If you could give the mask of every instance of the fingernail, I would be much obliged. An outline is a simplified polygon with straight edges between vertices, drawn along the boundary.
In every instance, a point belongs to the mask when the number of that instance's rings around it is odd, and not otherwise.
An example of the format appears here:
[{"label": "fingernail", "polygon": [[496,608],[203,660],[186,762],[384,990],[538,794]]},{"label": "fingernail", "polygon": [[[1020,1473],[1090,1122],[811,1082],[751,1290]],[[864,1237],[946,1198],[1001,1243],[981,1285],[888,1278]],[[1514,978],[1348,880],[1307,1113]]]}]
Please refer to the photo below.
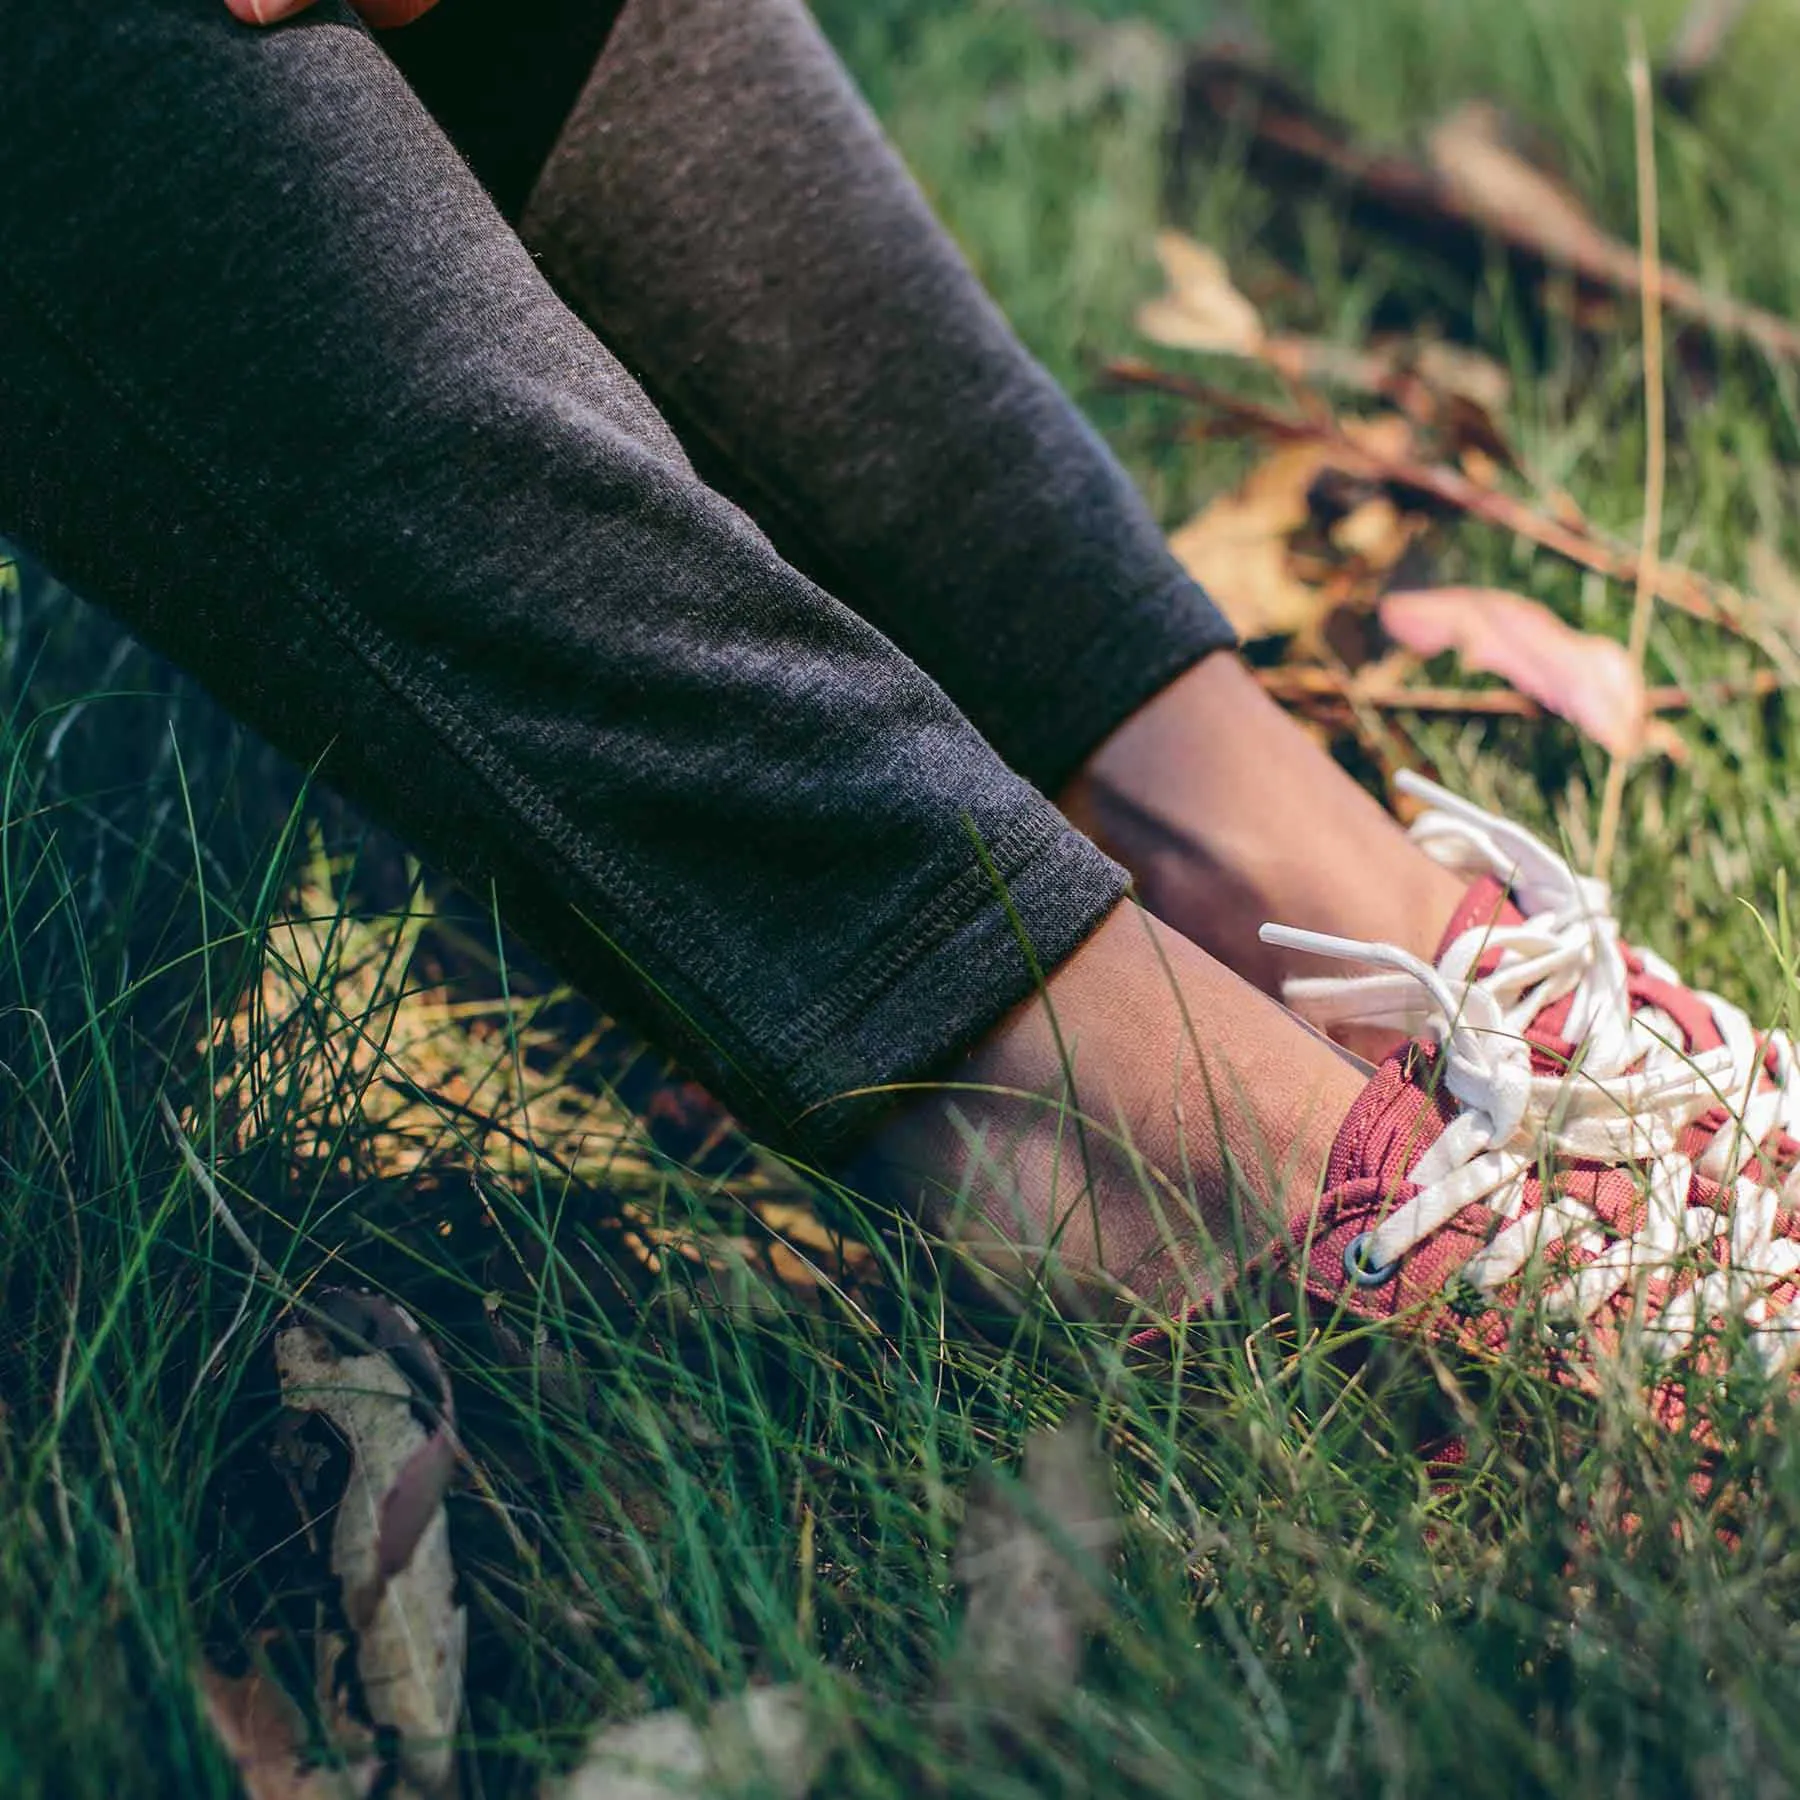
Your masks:
[{"label": "fingernail", "polygon": [[251,22],[261,25],[269,25],[281,22],[311,5],[314,0],[248,0]]}]

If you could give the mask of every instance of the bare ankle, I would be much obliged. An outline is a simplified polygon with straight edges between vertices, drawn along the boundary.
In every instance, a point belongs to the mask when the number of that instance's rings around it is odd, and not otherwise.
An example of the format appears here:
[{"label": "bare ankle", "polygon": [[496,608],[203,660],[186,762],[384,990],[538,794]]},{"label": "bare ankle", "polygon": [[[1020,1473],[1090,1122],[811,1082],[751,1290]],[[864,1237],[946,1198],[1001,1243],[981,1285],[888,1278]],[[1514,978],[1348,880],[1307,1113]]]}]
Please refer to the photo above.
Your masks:
[{"label": "bare ankle", "polygon": [[1166,927],[1126,904],[1053,974],[1044,996],[1017,1009],[933,1092],[895,1119],[874,1148],[931,1228],[1013,1282],[1050,1281],[1065,1299],[1166,1304],[1177,1291],[1216,1291],[1242,1242],[1264,1242],[1290,1191],[1316,1183],[1338,1123],[1362,1085],[1363,1073],[1312,1032]]},{"label": "bare ankle", "polygon": [[1060,804],[1077,825],[1132,870],[1143,904],[1254,985],[1275,994],[1288,976],[1318,971],[1261,944],[1256,931],[1269,918],[1337,934],[1395,942],[1429,957],[1457,905],[1462,885],[1413,846],[1397,823],[1272,702],[1237,658],[1221,651],[1190,670],[1117,729],[1064,791]]}]

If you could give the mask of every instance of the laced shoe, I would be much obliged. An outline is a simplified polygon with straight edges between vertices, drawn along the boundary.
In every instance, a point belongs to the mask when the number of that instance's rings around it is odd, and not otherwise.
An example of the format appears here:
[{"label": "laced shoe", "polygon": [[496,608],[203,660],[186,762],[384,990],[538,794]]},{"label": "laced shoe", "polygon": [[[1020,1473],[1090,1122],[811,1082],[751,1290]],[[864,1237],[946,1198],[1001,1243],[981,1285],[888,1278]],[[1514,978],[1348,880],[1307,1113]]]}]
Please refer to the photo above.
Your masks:
[{"label": "laced shoe", "polygon": [[[1384,1016],[1418,1018],[1423,1031],[1378,1068],[1335,1138],[1322,1199],[1295,1211],[1276,1253],[1297,1262],[1313,1301],[1363,1317],[1406,1320],[1435,1339],[1490,1353],[1519,1350],[1522,1331],[1557,1379],[1591,1389],[1603,1360],[1633,1349],[1653,1366],[1696,1355],[1710,1373],[1733,1338],[1748,1347],[1771,1377],[1800,1360],[1800,1218],[1777,1189],[1746,1173],[1718,1179],[1701,1168],[1717,1141],[1693,1130],[1735,1068],[1736,1048],[1724,1040],[1691,1056],[1640,1054],[1630,1067],[1602,1072],[1594,1055],[1549,1070],[1507,1009],[1507,986],[1445,972],[1398,948],[1267,926],[1265,940],[1288,948],[1365,963],[1381,971]],[[1681,1384],[1653,1375],[1646,1386],[1655,1411],[1670,1424],[1682,1415]]]},{"label": "laced shoe", "polygon": [[[1784,1032],[1756,1030],[1742,1011],[1719,995],[1691,988],[1660,957],[1622,942],[1607,883],[1576,874],[1562,857],[1528,831],[1409,773],[1400,777],[1402,788],[1429,803],[1411,834],[1432,859],[1466,876],[1470,883],[1434,959],[1438,975],[1458,996],[1479,989],[1498,1006],[1499,1029],[1526,1040],[1537,1075],[1579,1072],[1588,1084],[1618,1083],[1627,1076],[1689,1092],[1687,1075],[1706,1073],[1706,1098],[1687,1121],[1684,1148],[1706,1180],[1727,1185],[1740,1176],[1792,1183],[1800,1162],[1800,1077],[1794,1044]],[[1288,982],[1283,997],[1294,1010],[1326,1030],[1353,1024],[1418,1035],[1435,1003],[1411,975],[1391,968],[1343,978],[1303,979]]]}]

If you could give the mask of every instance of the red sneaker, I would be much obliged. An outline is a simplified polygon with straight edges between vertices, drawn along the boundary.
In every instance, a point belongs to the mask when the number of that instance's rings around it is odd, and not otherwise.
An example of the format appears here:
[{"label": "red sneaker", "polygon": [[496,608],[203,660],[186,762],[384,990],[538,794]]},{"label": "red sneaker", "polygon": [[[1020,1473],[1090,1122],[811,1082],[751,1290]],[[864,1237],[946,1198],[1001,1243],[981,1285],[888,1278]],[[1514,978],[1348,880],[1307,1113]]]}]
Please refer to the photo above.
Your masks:
[{"label": "red sneaker", "polygon": [[[1800,1162],[1800,1079],[1794,1045],[1782,1032],[1757,1032],[1741,1010],[1716,994],[1692,989],[1660,957],[1622,943],[1606,883],[1576,874],[1562,857],[1527,831],[1408,773],[1400,785],[1431,805],[1413,826],[1413,837],[1433,859],[1470,877],[1470,885],[1437,953],[1436,968],[1455,994],[1479,987],[1498,1003],[1502,1028],[1528,1041],[1538,1074],[1580,1070],[1589,1081],[1672,1075],[1676,1067],[1707,1070],[1711,1083],[1688,1120],[1696,1172],[1719,1184],[1743,1175],[1792,1181]],[[1288,983],[1283,997],[1294,1010],[1325,1029],[1355,1023],[1416,1035],[1426,1027],[1433,1003],[1410,974],[1391,973]]]},{"label": "red sneaker", "polygon": [[[1726,1334],[1740,1331],[1770,1375],[1800,1358],[1800,1215],[1774,1190],[1745,1175],[1721,1182],[1698,1168],[1718,1140],[1694,1129],[1736,1054],[1727,1042],[1691,1055],[1641,1054],[1633,1068],[1601,1075],[1591,1055],[1550,1070],[1507,1012],[1505,985],[1443,972],[1399,949],[1268,927],[1268,942],[1378,965],[1384,1019],[1398,1015],[1402,985],[1417,990],[1427,1035],[1395,1052],[1377,1071],[1341,1127],[1329,1160],[1323,1197],[1291,1218],[1282,1251],[1298,1259],[1315,1300],[1373,1319],[1412,1315],[1429,1334],[1482,1351],[1518,1350],[1525,1329],[1559,1378],[1590,1387],[1601,1359],[1634,1348],[1653,1362],[1712,1352]],[[1675,1385],[1652,1382],[1657,1411],[1672,1422],[1682,1411]]]}]

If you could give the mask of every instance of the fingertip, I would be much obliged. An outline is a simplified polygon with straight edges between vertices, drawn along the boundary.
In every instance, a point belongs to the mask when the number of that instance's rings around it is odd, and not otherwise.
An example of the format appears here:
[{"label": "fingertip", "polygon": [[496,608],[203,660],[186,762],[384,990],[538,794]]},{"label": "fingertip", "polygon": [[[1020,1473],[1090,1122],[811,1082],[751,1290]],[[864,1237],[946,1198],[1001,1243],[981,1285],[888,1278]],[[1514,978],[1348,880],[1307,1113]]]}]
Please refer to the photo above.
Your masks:
[{"label": "fingertip", "polygon": [[260,26],[276,24],[310,6],[314,0],[226,0],[227,7],[232,16],[243,23]]}]

